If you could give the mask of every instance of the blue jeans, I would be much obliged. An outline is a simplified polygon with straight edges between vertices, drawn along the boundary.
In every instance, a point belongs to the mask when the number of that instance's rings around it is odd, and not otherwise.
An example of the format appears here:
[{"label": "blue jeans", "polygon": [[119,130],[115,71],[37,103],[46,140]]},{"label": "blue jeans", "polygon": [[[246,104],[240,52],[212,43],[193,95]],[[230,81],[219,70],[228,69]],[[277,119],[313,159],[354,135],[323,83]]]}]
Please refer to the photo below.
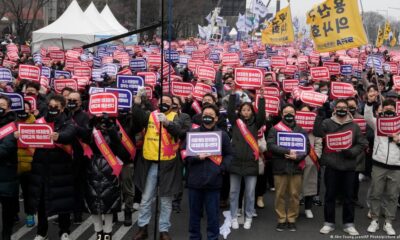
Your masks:
[{"label": "blue jeans", "polygon": [[[254,212],[255,196],[255,188],[257,181],[257,176],[243,176],[245,183],[245,218],[252,218]],[[232,219],[237,218],[238,202],[240,201],[239,196],[242,176],[236,174],[230,173],[230,210]]]},{"label": "blue jeans", "polygon": [[[152,202],[154,201],[157,188],[156,183],[157,185],[157,173],[158,169],[157,167],[157,163],[153,163],[149,169],[146,181],[144,192],[142,194],[142,199],[140,205],[138,220],[138,226],[141,227],[148,225],[151,219],[152,212],[151,209]],[[172,197],[161,197],[159,225],[159,232],[168,232],[171,226],[170,219],[172,208]]]},{"label": "blue jeans", "polygon": [[207,240],[217,240],[219,235],[219,208],[220,194],[220,190],[209,190],[193,189],[189,189],[189,203],[190,217],[189,228],[190,240],[202,240],[201,231],[201,220],[203,209],[205,209],[207,214]]}]

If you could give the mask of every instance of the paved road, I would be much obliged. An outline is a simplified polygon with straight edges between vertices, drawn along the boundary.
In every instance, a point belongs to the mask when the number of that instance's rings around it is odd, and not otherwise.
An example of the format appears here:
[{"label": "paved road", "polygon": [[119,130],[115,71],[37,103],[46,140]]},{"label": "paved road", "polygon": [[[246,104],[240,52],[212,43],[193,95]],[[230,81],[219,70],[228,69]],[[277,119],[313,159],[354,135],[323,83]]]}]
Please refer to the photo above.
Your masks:
[{"label": "paved road", "polygon": [[[315,218],[310,220],[305,218],[304,214],[301,214],[297,224],[298,232],[275,232],[276,220],[276,216],[273,210],[273,199],[274,195],[272,192],[268,192],[265,197],[267,206],[263,209],[257,209],[258,217],[254,219],[251,230],[244,230],[241,224],[240,230],[235,230],[229,235],[228,239],[237,240],[250,239],[254,240],[263,239],[277,239],[281,240],[294,239],[355,239],[345,235],[341,229],[341,208],[337,207],[337,214],[338,224],[337,228],[330,237],[319,234],[319,230],[323,222],[323,207],[313,207]],[[172,224],[171,235],[173,239],[180,240],[188,239],[188,219],[187,196],[185,191],[182,207],[183,211],[180,214],[174,213],[172,219]],[[356,239],[388,239],[384,232],[380,229],[377,234],[371,235],[367,234],[366,229],[369,223],[367,216],[367,209],[356,209],[356,226],[361,235]],[[95,239],[94,230],[88,215],[85,215],[85,220],[80,226],[74,225],[72,228],[71,239],[82,240],[90,240]],[[124,227],[120,222],[113,225],[114,240],[130,240],[137,229],[137,225],[130,227]],[[36,227],[32,228],[27,228],[21,223],[16,225],[15,230],[14,239],[32,240],[36,232]],[[58,239],[58,227],[50,221],[49,228],[49,238],[52,240]],[[366,191],[369,183],[361,182],[360,198],[365,200]],[[399,222],[395,220],[394,225],[397,232],[400,234],[400,229]],[[137,222],[138,212],[133,213],[133,221]],[[204,237],[206,235],[206,226],[204,221],[203,226]],[[119,213],[119,220],[123,222],[123,214]],[[151,237],[148,239],[153,239],[152,231],[150,231]],[[390,239],[400,239],[400,236]],[[153,229],[152,223],[149,229]],[[22,220],[24,216],[20,214]],[[221,223],[223,221],[221,216]]]}]

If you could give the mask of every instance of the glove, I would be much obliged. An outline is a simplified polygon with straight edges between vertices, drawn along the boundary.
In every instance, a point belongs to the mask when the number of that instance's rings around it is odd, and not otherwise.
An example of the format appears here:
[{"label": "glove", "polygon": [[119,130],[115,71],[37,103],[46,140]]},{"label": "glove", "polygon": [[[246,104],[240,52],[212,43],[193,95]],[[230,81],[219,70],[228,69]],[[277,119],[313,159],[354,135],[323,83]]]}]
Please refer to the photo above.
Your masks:
[{"label": "glove", "polygon": [[157,115],[158,121],[162,123],[167,121],[167,119],[164,113],[158,113]]}]

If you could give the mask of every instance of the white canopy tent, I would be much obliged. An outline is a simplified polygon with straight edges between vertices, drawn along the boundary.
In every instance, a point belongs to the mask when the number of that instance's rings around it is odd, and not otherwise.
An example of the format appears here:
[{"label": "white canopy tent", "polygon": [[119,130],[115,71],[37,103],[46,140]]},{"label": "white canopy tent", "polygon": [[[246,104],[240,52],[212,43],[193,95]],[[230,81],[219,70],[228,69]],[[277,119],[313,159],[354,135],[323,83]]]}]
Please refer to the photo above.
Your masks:
[{"label": "white canopy tent", "polygon": [[76,0],[73,0],[64,13],[53,23],[41,29],[34,31],[32,37],[32,51],[34,52],[38,51],[41,47],[56,46],[66,49],[70,49],[74,47],[94,42],[94,36],[98,33],[102,32],[103,30],[99,28],[87,19]]},{"label": "white canopy tent", "polygon": [[109,24],[103,16],[101,16],[93,2],[91,2],[91,3],[85,11],[84,14],[87,20],[88,19],[94,26],[95,24],[97,28],[101,30],[100,32],[96,32],[96,35],[110,35],[112,36],[122,34],[117,30],[110,24]]},{"label": "white canopy tent", "polygon": [[118,31],[119,34],[122,34],[128,32],[128,30],[120,24],[111,11],[108,5],[106,4],[100,15],[102,16],[105,21],[117,31]]}]

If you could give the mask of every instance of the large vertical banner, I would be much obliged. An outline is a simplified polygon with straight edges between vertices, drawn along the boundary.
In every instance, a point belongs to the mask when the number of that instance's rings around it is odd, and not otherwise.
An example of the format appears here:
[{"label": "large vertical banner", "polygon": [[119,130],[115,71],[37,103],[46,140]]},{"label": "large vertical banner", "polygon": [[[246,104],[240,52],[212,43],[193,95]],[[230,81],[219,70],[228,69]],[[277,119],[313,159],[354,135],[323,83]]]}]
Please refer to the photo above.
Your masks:
[{"label": "large vertical banner", "polygon": [[294,42],[294,33],[291,15],[290,4],[289,6],[279,11],[269,24],[267,28],[262,31],[262,44],[281,45],[289,43]]},{"label": "large vertical banner", "polygon": [[358,0],[326,0],[326,1],[316,6],[307,13],[307,24],[309,24],[311,28],[311,35],[314,41],[316,50],[320,52],[327,52],[353,48],[367,44],[367,39],[359,11],[358,4]]}]

